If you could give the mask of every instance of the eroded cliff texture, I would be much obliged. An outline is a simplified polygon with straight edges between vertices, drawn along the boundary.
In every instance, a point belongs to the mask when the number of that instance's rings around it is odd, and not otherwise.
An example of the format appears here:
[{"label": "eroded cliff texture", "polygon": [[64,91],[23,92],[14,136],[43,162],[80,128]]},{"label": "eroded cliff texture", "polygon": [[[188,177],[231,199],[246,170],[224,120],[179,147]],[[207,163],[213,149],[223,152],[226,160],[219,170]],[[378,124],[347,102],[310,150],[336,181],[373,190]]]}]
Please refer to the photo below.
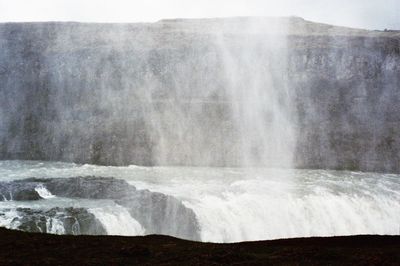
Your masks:
[{"label": "eroded cliff texture", "polygon": [[[254,80],[279,89],[275,96],[289,119],[295,134],[294,166],[305,168],[323,168],[394,172],[400,172],[400,35],[396,32],[379,32],[350,29],[308,22],[299,18],[275,19],[240,19],[193,20],[173,20],[147,24],[26,23],[0,25],[0,159],[62,160],[84,163],[109,164],[241,166],[242,143],[246,138],[232,121],[239,116],[231,110],[238,98],[228,94],[232,86],[244,93]],[[275,25],[266,38],[264,30],[271,24]],[[265,123],[277,123],[275,115]]]}]

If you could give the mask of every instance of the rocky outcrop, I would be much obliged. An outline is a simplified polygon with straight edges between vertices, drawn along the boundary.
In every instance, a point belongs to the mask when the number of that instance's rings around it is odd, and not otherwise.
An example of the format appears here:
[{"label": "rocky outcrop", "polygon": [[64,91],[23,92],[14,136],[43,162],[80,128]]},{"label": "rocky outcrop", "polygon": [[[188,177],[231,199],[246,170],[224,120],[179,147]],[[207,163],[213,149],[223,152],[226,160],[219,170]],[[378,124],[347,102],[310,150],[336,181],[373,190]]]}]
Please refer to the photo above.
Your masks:
[{"label": "rocky outcrop", "polygon": [[[10,227],[16,229],[28,232],[47,233],[69,235],[106,235],[107,233],[103,226],[96,218],[93,214],[82,208],[60,208],[56,207],[49,210],[44,210],[25,208],[17,208],[16,215],[11,222]],[[0,210],[0,216],[2,215],[9,210]]]},{"label": "rocky outcrop", "polygon": [[[161,193],[151,192],[147,190],[138,190],[125,181],[112,178],[94,177],[76,177],[72,178],[62,178],[46,179],[32,178],[7,182],[0,182],[0,197],[2,194],[4,200],[24,201],[42,199],[39,195],[32,197],[38,187],[48,190],[52,196],[74,199],[111,200],[127,209],[133,218],[138,221],[145,230],[145,234],[158,234],[169,235],[192,240],[200,240],[199,227],[196,216],[192,210],[184,206],[182,202],[175,198]],[[48,210],[24,208],[18,208],[10,227],[33,232],[41,232],[67,234],[106,234],[100,222],[86,208],[52,208]],[[9,210],[0,210],[0,215],[5,215]],[[14,195],[20,195],[19,199]]]},{"label": "rocky outcrop", "polygon": [[10,182],[1,182],[0,185],[0,201],[29,201],[42,199],[39,194],[35,189],[37,187],[37,183],[29,183],[31,182],[24,183],[16,182],[18,183]]},{"label": "rocky outcrop", "polygon": [[[291,109],[285,114],[290,118],[296,137],[293,151],[295,167],[345,169],[371,171],[400,172],[400,93],[400,35],[396,32],[364,31],[308,22],[299,18],[275,19],[240,19],[182,20],[168,20],[150,24],[13,23],[0,24],[0,159],[26,159],[57,160],[110,165],[140,164],[145,165],[190,165],[241,166],[242,143],[246,138],[234,122],[236,114],[232,110],[232,97],[229,93],[232,87],[244,92],[259,83],[277,87],[277,105],[281,98],[287,98],[284,109]],[[251,82],[252,72],[265,67],[265,71],[253,76],[257,82]],[[256,147],[250,149],[249,153],[258,153]],[[287,87],[288,94],[283,93],[281,87]],[[264,35],[267,30],[273,34]],[[265,120],[272,120],[267,114]]]}]

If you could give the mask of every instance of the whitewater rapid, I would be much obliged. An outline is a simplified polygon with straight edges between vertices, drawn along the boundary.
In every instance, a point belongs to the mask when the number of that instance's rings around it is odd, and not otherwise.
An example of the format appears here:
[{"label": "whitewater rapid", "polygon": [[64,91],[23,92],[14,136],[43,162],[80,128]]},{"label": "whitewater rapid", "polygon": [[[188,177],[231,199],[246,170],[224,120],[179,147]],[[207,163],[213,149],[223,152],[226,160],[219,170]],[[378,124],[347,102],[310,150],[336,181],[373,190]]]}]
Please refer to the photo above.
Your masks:
[{"label": "whitewater rapid", "polygon": [[[122,167],[100,166],[53,162],[17,161],[0,161],[0,181],[9,181],[33,177],[48,178],[63,178],[81,176],[113,177],[125,180],[138,189],[146,189],[172,196],[182,201],[185,206],[193,210],[199,223],[201,240],[208,242],[230,242],[297,237],[350,235],[363,234],[400,235],[400,176],[393,174],[365,173],[340,171],[219,168],[161,167],[146,167],[132,166]],[[66,199],[55,197],[43,187],[37,187],[37,191],[44,199],[34,203],[7,201],[0,202],[0,226],[13,227],[13,218],[16,208],[27,207],[33,208],[68,207],[85,206],[102,224],[109,235],[146,235],[146,230],[124,207],[106,200],[94,200]],[[55,220],[48,223],[53,233],[62,234],[63,230]],[[175,223],[166,226],[180,226]]]}]

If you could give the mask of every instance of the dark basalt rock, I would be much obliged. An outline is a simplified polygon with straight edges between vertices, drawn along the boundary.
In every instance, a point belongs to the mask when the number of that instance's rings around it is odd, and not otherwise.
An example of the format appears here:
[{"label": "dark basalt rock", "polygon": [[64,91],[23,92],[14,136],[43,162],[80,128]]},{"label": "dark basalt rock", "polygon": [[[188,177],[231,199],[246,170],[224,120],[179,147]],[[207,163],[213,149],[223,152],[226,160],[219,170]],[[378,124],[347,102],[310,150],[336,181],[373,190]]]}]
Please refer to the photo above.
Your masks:
[{"label": "dark basalt rock", "polygon": [[[25,200],[29,200],[30,195],[34,192],[36,187],[43,186],[47,189],[54,195],[60,197],[90,199],[108,199],[113,200],[118,204],[128,209],[130,213],[145,229],[147,234],[158,234],[169,235],[192,240],[200,240],[198,221],[193,211],[185,206],[176,198],[159,193],[153,192],[146,190],[138,190],[133,186],[129,185],[126,181],[112,178],[107,178],[88,176],[90,177],[56,178],[50,179],[32,178],[8,182],[0,183],[0,190],[2,194],[8,195],[11,190],[16,195]],[[43,217],[55,217],[59,209],[55,208],[46,212],[42,217],[33,211],[28,209],[18,210],[29,215],[22,215],[24,224],[22,229],[35,232],[43,232],[46,222]],[[79,228],[84,228],[84,232],[91,232],[92,222],[85,227],[85,218],[81,215],[90,215],[84,210],[71,208],[62,210],[65,214],[62,219],[67,231],[71,229],[77,217],[81,223]],[[26,191],[27,195],[23,195]]]},{"label": "dark basalt rock", "polygon": [[38,185],[34,182],[17,182],[13,181],[15,182],[0,182],[0,201],[7,201],[11,200],[18,201],[23,201],[38,200],[42,199],[38,193],[35,189]]},{"label": "dark basalt rock", "polygon": [[27,181],[31,180],[36,182],[38,181],[44,184],[49,191],[56,196],[72,198],[102,199],[119,199],[135,192],[136,190],[135,186],[130,186],[126,181],[112,178],[102,177],[95,177],[78,177],[70,178],[48,179],[28,179]]},{"label": "dark basalt rock", "polygon": [[34,190],[20,190],[14,193],[13,194],[12,200],[21,201],[39,200],[42,199],[38,193]]},{"label": "dark basalt rock", "polygon": [[[18,217],[14,218],[13,223],[18,225],[16,228],[23,231],[45,233],[56,233],[70,235],[106,235],[107,233],[102,225],[93,214],[89,213],[86,209],[80,208],[60,208],[56,207],[46,211],[27,208],[17,208]],[[61,225],[62,227],[62,231],[56,231],[55,227]]]}]

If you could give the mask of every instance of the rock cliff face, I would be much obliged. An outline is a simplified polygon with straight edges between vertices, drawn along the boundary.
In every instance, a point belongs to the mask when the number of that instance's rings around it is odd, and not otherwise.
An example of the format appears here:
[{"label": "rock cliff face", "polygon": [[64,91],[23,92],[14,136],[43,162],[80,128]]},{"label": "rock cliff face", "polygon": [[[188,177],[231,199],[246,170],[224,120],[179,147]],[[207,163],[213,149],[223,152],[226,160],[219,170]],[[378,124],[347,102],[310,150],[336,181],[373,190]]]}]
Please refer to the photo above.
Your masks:
[{"label": "rock cliff face", "polygon": [[[399,160],[400,156],[400,119],[399,115],[400,107],[400,68],[399,39],[362,36],[364,37],[335,37],[334,43],[339,41],[340,45],[333,47],[327,45],[317,49],[306,49],[295,55],[292,61],[296,75],[304,75],[304,80],[298,76],[294,78],[299,118],[299,133],[297,151],[297,162],[306,167],[321,167],[356,170],[400,172]],[[327,38],[325,42],[333,42]]]},{"label": "rock cliff face", "polygon": [[[240,121],[241,108],[232,109],[243,99],[254,99],[237,96],[255,92],[248,87],[274,87],[275,106],[261,118],[279,126],[278,114],[283,113],[294,134],[291,160],[295,167],[344,169],[372,171],[400,172],[400,34],[393,32],[375,32],[337,27],[308,22],[299,18],[269,19],[234,18],[202,20],[168,20],[150,24],[13,23],[0,25],[0,159],[26,159],[57,160],[99,164],[186,165],[242,166],[243,143],[248,135],[235,121]],[[242,94],[229,95],[233,87]],[[251,153],[257,153],[257,147],[251,147]],[[255,163],[264,166],[263,159]]]}]

